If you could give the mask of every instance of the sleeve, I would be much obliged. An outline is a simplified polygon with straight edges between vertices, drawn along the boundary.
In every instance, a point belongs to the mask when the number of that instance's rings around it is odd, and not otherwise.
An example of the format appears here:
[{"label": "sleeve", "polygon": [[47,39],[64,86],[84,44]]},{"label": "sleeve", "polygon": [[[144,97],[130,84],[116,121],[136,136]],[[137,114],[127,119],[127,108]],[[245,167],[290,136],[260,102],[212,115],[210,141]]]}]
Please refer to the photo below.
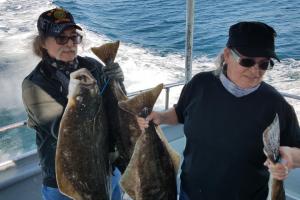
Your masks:
[{"label": "sleeve", "polygon": [[177,103],[174,107],[175,107],[175,111],[177,115],[178,121],[180,123],[184,123],[184,112],[189,102],[190,97],[189,97],[191,92],[192,86],[192,81],[191,81],[185,85],[184,86],[181,92],[179,99]]},{"label": "sleeve", "polygon": [[287,107],[285,115],[285,123],[286,123],[283,131],[282,132],[282,137],[281,145],[286,146],[295,147],[300,148],[300,130],[298,120],[294,109],[291,105],[287,103]]},{"label": "sleeve", "polygon": [[28,123],[29,127],[33,128],[39,133],[51,135],[57,138],[59,127],[60,121],[64,110],[63,106],[56,101],[51,96],[38,86],[30,81],[25,79],[22,84],[22,97],[24,106],[26,111],[28,115]]}]

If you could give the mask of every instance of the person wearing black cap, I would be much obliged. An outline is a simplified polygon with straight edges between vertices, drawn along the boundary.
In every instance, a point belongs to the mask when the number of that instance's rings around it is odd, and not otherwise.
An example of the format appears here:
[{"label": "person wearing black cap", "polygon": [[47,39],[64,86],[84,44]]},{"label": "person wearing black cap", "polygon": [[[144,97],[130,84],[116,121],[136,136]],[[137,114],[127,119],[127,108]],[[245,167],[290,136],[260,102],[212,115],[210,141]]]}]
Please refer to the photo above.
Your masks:
[{"label": "person wearing black cap", "polygon": [[[36,130],[36,143],[42,171],[43,184],[42,191],[43,200],[64,200],[69,198],[60,193],[57,187],[55,172],[55,154],[60,121],[64,110],[67,104],[68,87],[71,73],[81,68],[86,68],[83,73],[91,74],[96,80],[99,88],[103,88],[104,84],[104,79],[113,79],[119,81],[123,88],[124,75],[118,63],[113,63],[109,66],[103,66],[93,58],[77,56],[77,51],[78,45],[82,42],[81,27],[76,24],[71,13],[64,9],[60,8],[56,8],[43,12],[39,17],[37,23],[38,34],[35,38],[33,44],[34,53],[42,59],[35,68],[24,80],[22,84],[22,96],[24,105],[28,115],[28,125]],[[112,200],[121,200],[121,190],[118,183],[120,176],[120,172],[116,169],[112,178]]]},{"label": "person wearing black cap", "polygon": [[[184,158],[182,166],[180,200],[266,200],[268,195],[269,169],[274,178],[281,180],[287,178],[289,169],[300,167],[300,131],[297,118],[293,108],[276,89],[263,81],[263,77],[266,71],[274,66],[273,58],[280,61],[275,52],[274,40],[276,33],[273,28],[264,23],[258,22],[241,22],[230,26],[228,43],[219,57],[218,70],[196,74],[184,87],[177,104],[172,108],[163,112],[153,112],[145,119],[137,117],[137,120],[142,130],[148,127],[148,121],[152,121],[157,124],[172,124],[183,123],[186,140],[186,146],[183,154]],[[263,132],[273,121],[278,113],[280,124],[280,154],[284,162],[275,164],[266,159],[263,150]]]}]

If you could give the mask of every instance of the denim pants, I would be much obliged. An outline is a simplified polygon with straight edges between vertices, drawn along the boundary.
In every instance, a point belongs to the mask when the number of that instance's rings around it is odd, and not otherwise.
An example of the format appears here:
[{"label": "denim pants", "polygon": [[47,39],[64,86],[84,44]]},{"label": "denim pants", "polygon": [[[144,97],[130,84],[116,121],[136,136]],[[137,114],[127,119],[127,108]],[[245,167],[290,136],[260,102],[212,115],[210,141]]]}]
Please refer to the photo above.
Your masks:
[{"label": "denim pants", "polygon": [[[57,188],[48,187],[43,185],[42,188],[42,194],[43,200],[73,200],[59,192],[59,189]],[[111,175],[111,180],[112,198],[110,199],[115,200],[121,200],[122,194],[121,187],[120,189],[119,182],[121,175],[120,171],[116,168],[114,171],[112,177]]]}]

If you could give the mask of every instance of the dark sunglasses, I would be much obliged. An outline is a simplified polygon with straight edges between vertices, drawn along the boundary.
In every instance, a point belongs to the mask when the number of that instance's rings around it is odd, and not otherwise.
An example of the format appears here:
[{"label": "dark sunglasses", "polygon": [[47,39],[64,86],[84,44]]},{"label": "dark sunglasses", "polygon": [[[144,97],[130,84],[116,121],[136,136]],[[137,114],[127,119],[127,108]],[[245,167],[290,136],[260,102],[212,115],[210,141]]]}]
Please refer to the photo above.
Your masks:
[{"label": "dark sunglasses", "polygon": [[60,35],[56,37],[55,36],[56,43],[60,45],[64,45],[64,44],[68,43],[69,39],[71,39],[74,44],[80,44],[82,41],[83,36],[82,35],[76,34],[77,35],[68,36]]},{"label": "dark sunglasses", "polygon": [[[256,63],[257,62],[253,59],[249,58],[241,58],[241,56],[235,49],[231,49],[231,53],[233,56],[236,62],[237,62],[242,66],[248,68],[249,68],[255,65]],[[272,69],[274,65],[274,61],[270,59],[270,60],[257,63],[259,68],[263,70]]]}]

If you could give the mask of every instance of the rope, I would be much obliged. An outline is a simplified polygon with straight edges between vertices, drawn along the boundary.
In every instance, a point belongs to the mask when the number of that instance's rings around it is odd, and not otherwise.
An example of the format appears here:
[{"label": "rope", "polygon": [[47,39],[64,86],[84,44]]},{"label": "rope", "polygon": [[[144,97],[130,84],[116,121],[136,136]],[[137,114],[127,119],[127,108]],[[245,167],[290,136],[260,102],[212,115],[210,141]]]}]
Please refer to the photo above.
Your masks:
[{"label": "rope", "polygon": [[103,87],[100,92],[100,96],[102,96],[110,81],[110,79],[107,79],[107,81],[106,79]]}]

